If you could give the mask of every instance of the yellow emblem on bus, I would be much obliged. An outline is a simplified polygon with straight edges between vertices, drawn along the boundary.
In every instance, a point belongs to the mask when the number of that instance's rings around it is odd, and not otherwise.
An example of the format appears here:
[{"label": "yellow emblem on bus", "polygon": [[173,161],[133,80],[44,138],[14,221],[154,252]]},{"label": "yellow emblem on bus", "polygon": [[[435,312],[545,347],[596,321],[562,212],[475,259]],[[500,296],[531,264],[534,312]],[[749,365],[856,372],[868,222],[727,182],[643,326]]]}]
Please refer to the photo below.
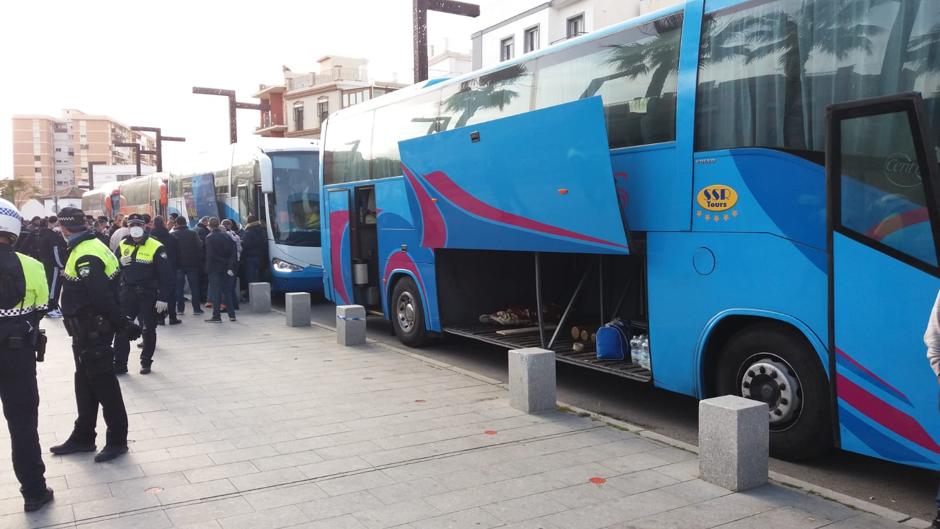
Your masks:
[{"label": "yellow emblem on bus", "polygon": [[697,194],[697,203],[704,209],[710,211],[724,211],[734,207],[738,200],[738,193],[732,188],[725,185],[712,185],[704,188]]}]

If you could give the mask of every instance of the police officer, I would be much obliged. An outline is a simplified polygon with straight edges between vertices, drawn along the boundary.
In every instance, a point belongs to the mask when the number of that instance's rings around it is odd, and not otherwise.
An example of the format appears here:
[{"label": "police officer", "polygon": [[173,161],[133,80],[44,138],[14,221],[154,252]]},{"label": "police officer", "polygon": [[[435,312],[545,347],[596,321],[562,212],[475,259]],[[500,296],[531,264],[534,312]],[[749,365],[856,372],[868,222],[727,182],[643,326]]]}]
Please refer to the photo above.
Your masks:
[{"label": "police officer", "polygon": [[63,274],[64,279],[61,303],[65,326],[73,342],[73,352],[76,368],[74,380],[78,414],[72,433],[64,443],[51,448],[51,452],[58,455],[94,451],[98,406],[101,405],[107,426],[106,445],[95,457],[96,462],[109,461],[127,452],[128,419],[119,384],[114,372],[114,352],[111,345],[116,331],[127,339],[136,339],[140,334],[140,328],[122,315],[117,297],[117,282],[120,272],[117,257],[86,227],[84,214],[80,209],[68,207],[58,212],[63,236],[68,240],[70,253]]},{"label": "police officer", "polygon": [[[122,240],[116,253],[119,258],[122,275],[120,299],[123,312],[130,319],[138,318],[143,334],[143,347],[140,358],[141,364],[140,374],[149,374],[156,343],[156,314],[166,312],[175,292],[175,280],[164,245],[145,232],[146,218],[138,214],[132,214],[128,217],[129,235]],[[115,341],[115,372],[126,373],[130,344],[126,336],[118,335]]]},{"label": "police officer", "polygon": [[38,412],[39,398],[36,375],[36,362],[42,360],[46,337],[39,332],[39,322],[47,308],[48,288],[43,265],[37,260],[14,251],[13,246],[22,228],[22,216],[12,203],[0,198],[0,398],[11,437],[13,468],[20,485],[26,511],[34,511],[53,500],[53,490],[46,485],[38,433]]}]

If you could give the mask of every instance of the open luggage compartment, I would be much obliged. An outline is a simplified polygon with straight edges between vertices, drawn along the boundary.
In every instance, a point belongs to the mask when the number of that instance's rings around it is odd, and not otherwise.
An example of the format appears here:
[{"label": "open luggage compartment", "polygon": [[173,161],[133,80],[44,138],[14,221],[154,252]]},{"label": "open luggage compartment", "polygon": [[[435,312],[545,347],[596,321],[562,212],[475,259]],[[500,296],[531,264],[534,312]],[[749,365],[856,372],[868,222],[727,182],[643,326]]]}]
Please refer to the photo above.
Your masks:
[{"label": "open luggage compartment", "polygon": [[[470,338],[510,349],[541,347],[556,351],[556,360],[644,382],[652,380],[650,371],[632,363],[628,351],[625,360],[599,360],[589,339],[584,350],[575,352],[571,326],[577,325],[592,333],[616,316],[630,322],[633,334],[647,334],[645,298],[645,276],[642,256],[629,256],[465,250],[438,250],[436,254],[438,284],[443,332]],[[513,313],[529,316],[521,321],[497,323],[481,321],[481,316],[514,307]]]}]

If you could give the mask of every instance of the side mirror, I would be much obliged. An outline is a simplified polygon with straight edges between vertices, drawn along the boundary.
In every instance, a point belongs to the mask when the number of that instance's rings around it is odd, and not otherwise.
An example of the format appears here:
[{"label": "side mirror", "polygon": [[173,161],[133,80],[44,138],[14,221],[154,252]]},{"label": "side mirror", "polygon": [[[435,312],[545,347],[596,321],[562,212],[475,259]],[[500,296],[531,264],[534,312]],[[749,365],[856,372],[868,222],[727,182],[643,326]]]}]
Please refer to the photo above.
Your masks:
[{"label": "side mirror", "polygon": [[261,189],[262,193],[274,193],[273,178],[273,165],[270,157],[265,154],[260,154],[259,159],[259,166]]}]

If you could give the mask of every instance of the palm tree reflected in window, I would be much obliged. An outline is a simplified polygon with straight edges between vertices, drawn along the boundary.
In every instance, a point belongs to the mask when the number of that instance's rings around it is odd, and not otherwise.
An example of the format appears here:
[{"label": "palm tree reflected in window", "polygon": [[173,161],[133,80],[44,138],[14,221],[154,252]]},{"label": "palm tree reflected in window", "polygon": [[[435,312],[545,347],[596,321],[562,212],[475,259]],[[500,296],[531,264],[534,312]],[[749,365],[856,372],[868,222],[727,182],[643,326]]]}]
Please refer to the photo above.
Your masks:
[{"label": "palm tree reflected in window", "polygon": [[444,89],[441,120],[447,123],[445,127],[456,128],[524,112],[530,109],[532,82],[533,76],[527,73],[527,64],[517,64]]}]

